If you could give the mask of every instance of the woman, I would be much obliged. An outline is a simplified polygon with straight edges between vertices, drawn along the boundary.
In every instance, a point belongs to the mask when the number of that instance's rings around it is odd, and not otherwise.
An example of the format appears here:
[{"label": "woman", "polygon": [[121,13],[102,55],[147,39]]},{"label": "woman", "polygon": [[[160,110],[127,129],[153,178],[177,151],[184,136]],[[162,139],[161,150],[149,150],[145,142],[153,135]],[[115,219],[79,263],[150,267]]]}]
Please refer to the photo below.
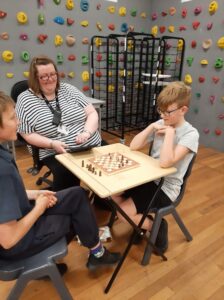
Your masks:
[{"label": "woman", "polygon": [[[0,259],[18,259],[31,256],[39,252],[53,244],[62,237],[66,236],[69,242],[76,232],[84,246],[89,248],[89,255],[87,263],[87,268],[94,269],[98,267],[111,265],[117,262],[120,258],[120,254],[110,252],[100,243],[98,229],[96,221],[85,192],[81,187],[76,186],[56,193],[52,191],[25,190],[24,185],[12,156],[1,144],[10,140],[16,140],[17,127],[19,123],[15,113],[13,100],[8,96],[0,92],[0,187],[1,194],[0,201]],[[65,265],[60,271],[67,269]]]},{"label": "woman", "polygon": [[60,83],[57,68],[54,62],[49,58],[45,56],[33,57],[30,67],[28,85],[29,83],[29,89],[19,95],[17,102],[16,109],[17,116],[20,120],[20,124],[18,129],[23,138],[30,144],[40,148],[40,158],[48,168],[53,172],[53,190],[56,191],[79,184],[79,179],[59,163],[54,156],[59,153],[65,153],[67,148],[72,147],[80,147],[80,143],[84,146],[93,145],[100,145],[101,139],[98,129],[98,115],[92,104],[88,103],[87,98],[78,89],[71,85],[66,83]]}]

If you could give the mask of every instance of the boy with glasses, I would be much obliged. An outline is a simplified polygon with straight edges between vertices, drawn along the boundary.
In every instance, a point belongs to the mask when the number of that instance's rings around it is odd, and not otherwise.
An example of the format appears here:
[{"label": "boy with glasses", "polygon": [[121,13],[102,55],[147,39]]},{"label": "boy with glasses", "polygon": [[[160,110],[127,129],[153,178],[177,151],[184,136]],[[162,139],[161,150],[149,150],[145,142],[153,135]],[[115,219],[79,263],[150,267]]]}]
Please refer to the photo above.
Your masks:
[{"label": "boy with glasses", "polygon": [[[184,119],[189,107],[191,95],[191,88],[187,86],[182,82],[172,82],[162,90],[157,99],[157,110],[161,119],[149,125],[141,132],[135,136],[130,145],[131,150],[141,150],[147,144],[149,144],[150,154],[153,158],[158,159],[161,167],[166,168],[174,166],[178,171],[174,174],[166,176],[162,187],[155,202],[155,208],[160,208],[168,206],[176,199],[179,194],[181,186],[183,182],[183,178],[194,153],[198,151],[198,145],[199,135],[197,130]],[[148,206],[157,188],[159,180],[156,180],[126,191],[123,193],[112,197],[137,225],[141,219],[143,213]],[[168,225],[165,219],[162,219],[161,225],[158,234],[155,245],[158,248],[164,253],[168,247]],[[142,228],[148,231],[151,231],[152,222],[152,218],[150,215],[143,223]],[[119,219],[125,220],[119,215]]]}]

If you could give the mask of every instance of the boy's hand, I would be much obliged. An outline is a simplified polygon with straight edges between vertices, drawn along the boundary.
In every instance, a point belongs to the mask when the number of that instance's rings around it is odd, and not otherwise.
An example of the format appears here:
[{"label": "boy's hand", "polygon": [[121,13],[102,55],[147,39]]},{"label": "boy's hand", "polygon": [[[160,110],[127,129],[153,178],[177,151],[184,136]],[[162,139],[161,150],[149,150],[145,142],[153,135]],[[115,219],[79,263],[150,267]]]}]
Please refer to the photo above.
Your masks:
[{"label": "boy's hand", "polygon": [[39,210],[40,211],[40,215],[42,215],[48,207],[49,203],[49,201],[48,197],[43,194],[42,194],[38,196],[35,202],[35,208]]},{"label": "boy's hand", "polygon": [[174,128],[170,126],[159,126],[161,127],[157,129],[156,134],[159,135],[165,135],[171,133],[175,133],[175,128]]}]

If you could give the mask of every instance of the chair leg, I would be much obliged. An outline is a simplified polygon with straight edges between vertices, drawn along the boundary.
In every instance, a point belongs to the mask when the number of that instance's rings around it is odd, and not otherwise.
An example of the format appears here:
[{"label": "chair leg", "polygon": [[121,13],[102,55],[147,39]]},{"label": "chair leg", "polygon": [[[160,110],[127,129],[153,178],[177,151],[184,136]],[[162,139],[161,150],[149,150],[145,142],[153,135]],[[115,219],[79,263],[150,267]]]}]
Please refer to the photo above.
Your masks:
[{"label": "chair leg", "polygon": [[187,241],[192,241],[193,238],[192,237],[190,233],[184,224],[176,210],[174,209],[172,212],[172,214],[174,218],[179,226],[181,230],[185,236]]},{"label": "chair leg", "polygon": [[58,270],[55,264],[52,264],[49,270],[49,275],[52,281],[54,286],[57,290],[60,295],[62,300],[73,300],[73,299],[63,280],[63,279]]},{"label": "chair leg", "polygon": [[147,242],[147,244],[145,248],[144,254],[142,259],[141,264],[144,265],[144,266],[149,264],[151,257],[153,249],[152,244],[154,245],[158,234],[159,228],[161,223],[162,217],[158,216],[156,216],[154,221],[153,222],[152,228],[150,233],[149,240],[152,243]]},{"label": "chair leg", "polygon": [[15,284],[11,290],[7,298],[7,300],[19,300],[20,297],[22,293],[30,279],[25,276],[21,275],[17,280]]}]

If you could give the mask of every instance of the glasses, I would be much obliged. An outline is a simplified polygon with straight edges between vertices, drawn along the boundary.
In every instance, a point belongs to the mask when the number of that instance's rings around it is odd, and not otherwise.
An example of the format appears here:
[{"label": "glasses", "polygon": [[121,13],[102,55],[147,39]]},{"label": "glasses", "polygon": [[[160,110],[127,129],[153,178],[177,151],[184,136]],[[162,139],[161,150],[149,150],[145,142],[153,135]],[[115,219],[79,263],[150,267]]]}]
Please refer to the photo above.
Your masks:
[{"label": "glasses", "polygon": [[46,74],[39,76],[39,79],[46,82],[47,80],[48,82],[49,78],[54,79],[56,79],[58,75],[56,72],[54,73]]},{"label": "glasses", "polygon": [[182,107],[178,108],[177,108],[173,110],[167,111],[162,111],[159,109],[157,109],[158,114],[160,115],[164,114],[163,115],[167,117],[169,116],[174,112],[180,109]]}]

